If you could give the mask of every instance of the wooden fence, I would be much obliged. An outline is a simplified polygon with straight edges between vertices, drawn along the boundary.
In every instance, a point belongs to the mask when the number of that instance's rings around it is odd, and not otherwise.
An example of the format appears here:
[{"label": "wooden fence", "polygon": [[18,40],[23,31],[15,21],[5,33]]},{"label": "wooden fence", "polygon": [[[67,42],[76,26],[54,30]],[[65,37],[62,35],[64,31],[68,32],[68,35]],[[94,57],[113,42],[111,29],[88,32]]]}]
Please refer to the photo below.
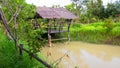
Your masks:
[{"label": "wooden fence", "polygon": [[44,65],[48,68],[52,68],[51,65],[50,65],[35,55],[27,50],[23,47],[23,44],[20,44],[20,46],[18,46],[20,50],[20,55],[22,56],[23,55],[23,51],[27,53],[32,57]]}]

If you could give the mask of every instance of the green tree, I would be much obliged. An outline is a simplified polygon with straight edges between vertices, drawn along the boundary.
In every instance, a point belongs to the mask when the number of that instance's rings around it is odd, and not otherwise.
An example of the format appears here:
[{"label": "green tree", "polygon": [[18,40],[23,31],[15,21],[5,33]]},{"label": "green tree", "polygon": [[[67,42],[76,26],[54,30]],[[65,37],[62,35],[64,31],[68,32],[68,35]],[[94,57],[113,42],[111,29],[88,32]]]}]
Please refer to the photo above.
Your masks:
[{"label": "green tree", "polygon": [[[17,33],[17,37],[16,37],[19,43],[19,41],[22,43],[26,41],[29,47],[30,47],[30,51],[34,52],[35,53],[39,51],[40,51],[40,49],[42,45],[43,42],[39,40],[41,38],[41,34],[43,31],[43,30],[39,28],[35,29],[33,25],[35,23],[33,17],[34,19],[34,17],[36,13],[36,7],[34,5],[30,5],[25,2],[25,0],[3,0],[1,1],[2,7],[2,9],[5,14],[5,18],[6,16],[7,23],[12,31],[13,35],[14,33],[14,37],[15,37]],[[14,15],[18,15],[16,17],[16,20],[14,19]],[[19,9],[20,7],[21,9],[21,10]],[[16,24],[14,22],[15,20]],[[16,29],[16,33],[15,31]]]},{"label": "green tree", "polygon": [[84,7],[89,0],[70,0],[74,3],[76,10],[76,15],[79,16],[84,12],[83,9],[84,11]]},{"label": "green tree", "polygon": [[115,1],[115,4],[114,4],[117,11],[117,12],[115,13],[120,14],[120,0]]},{"label": "green tree", "polygon": [[88,3],[87,4],[87,10],[88,14],[94,15],[93,16],[98,18],[102,18],[103,16],[102,17],[104,10],[104,8],[102,0],[92,0]]},{"label": "green tree", "polygon": [[113,3],[108,3],[105,10],[105,17],[107,18],[112,17],[116,17],[117,14],[120,14],[120,8],[119,4],[120,6],[120,1],[118,0]]},{"label": "green tree", "polygon": [[115,9],[114,3],[109,3],[107,4],[106,13],[106,18],[110,17],[111,15],[111,17],[115,16],[116,12],[116,7]]},{"label": "green tree", "polygon": [[76,14],[76,10],[75,5],[73,2],[72,4],[66,5],[65,8],[75,14]]}]

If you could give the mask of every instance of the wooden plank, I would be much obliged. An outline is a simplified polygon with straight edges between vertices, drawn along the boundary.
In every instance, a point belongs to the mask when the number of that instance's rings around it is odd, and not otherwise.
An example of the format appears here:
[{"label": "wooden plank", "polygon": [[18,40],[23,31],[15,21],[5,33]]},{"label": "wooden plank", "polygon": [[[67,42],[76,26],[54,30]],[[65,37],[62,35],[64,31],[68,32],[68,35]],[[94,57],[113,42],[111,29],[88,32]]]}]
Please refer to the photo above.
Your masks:
[{"label": "wooden plank", "polygon": [[62,40],[69,39],[67,38],[60,38],[58,39],[53,39],[50,41],[55,41]]},{"label": "wooden plank", "polygon": [[[62,40],[69,39],[67,38],[60,38],[58,39],[51,39],[51,41],[55,41]],[[46,40],[44,41],[49,41],[47,40]]]},{"label": "wooden plank", "polygon": [[[58,27],[49,27],[52,28],[60,28]],[[61,27],[64,28],[69,28],[67,27]]]},{"label": "wooden plank", "polygon": [[50,33],[59,33],[68,32],[68,30],[51,30]]}]

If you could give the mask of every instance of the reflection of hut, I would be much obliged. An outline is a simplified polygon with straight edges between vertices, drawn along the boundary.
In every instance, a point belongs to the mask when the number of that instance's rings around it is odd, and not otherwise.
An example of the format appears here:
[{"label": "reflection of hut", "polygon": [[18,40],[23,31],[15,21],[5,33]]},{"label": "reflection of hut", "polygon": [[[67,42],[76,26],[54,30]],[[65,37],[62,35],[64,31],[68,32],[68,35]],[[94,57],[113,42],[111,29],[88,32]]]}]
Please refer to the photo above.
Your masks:
[{"label": "reflection of hut", "polygon": [[[70,41],[70,29],[69,31],[72,19],[78,18],[70,12],[68,11],[64,8],[57,8],[43,7],[39,7],[37,8],[37,12],[35,18],[35,19],[38,18],[47,19],[48,21],[47,26],[48,24],[47,30],[48,38],[48,42],[51,47],[51,34],[53,33],[57,33],[68,32],[68,41]],[[59,22],[57,21],[56,23],[56,20],[60,20],[63,19],[67,22]],[[67,25],[67,30],[63,30],[65,29],[63,28],[66,23]],[[55,23],[52,22],[51,24],[50,20],[53,20],[54,22]]]}]

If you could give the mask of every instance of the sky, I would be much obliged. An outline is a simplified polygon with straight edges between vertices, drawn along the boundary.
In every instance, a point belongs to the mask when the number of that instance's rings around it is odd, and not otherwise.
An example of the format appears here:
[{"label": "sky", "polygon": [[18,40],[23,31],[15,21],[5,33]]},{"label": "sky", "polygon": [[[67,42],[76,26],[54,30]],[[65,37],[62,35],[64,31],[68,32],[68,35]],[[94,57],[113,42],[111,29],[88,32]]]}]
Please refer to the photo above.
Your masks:
[{"label": "sky", "polygon": [[[29,4],[33,4],[37,6],[42,6],[40,7],[44,6],[51,7],[54,5],[57,5],[64,6],[68,4],[71,4],[71,1],[69,0],[27,0],[25,1]],[[113,2],[116,0],[103,0],[103,5],[107,5],[107,3],[112,1]]]}]

